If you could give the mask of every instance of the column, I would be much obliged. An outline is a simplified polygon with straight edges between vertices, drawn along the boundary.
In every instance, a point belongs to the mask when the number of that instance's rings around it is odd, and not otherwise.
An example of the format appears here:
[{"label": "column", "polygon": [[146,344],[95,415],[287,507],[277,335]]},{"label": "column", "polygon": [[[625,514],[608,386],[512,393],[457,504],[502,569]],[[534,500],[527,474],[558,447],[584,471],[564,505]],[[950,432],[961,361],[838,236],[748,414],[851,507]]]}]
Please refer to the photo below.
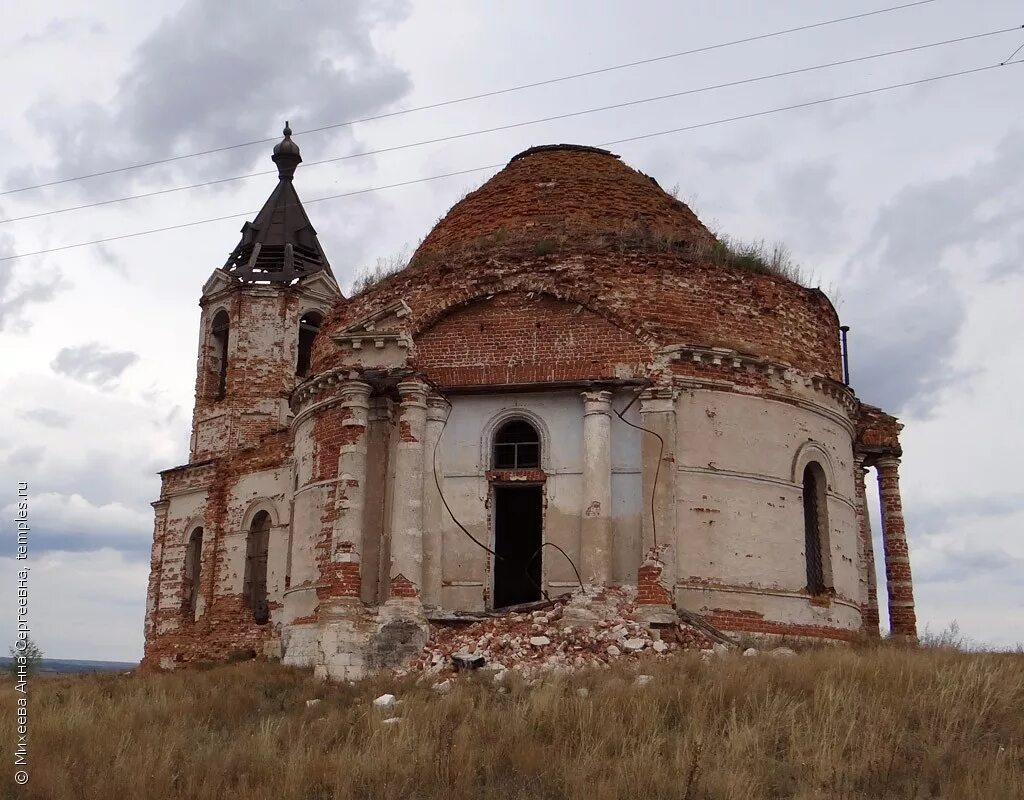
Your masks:
[{"label": "column", "polygon": [[361,591],[360,556],[365,529],[369,399],[372,387],[360,381],[346,381],[339,388],[340,433],[341,441],[339,449],[335,501],[335,516],[331,536],[331,559],[328,569],[327,581],[330,585],[328,592],[331,597],[358,599]]},{"label": "column", "polygon": [[581,531],[581,574],[587,583],[605,584],[610,582],[612,574],[612,521],[610,419],[612,393],[607,391],[594,391],[582,393],[584,409],[583,434],[582,506]]},{"label": "column", "polygon": [[898,458],[887,456],[876,461],[881,509],[883,542],[885,561],[891,636],[916,639],[917,633],[911,570],[899,486],[898,466],[900,462]]},{"label": "column", "polygon": [[862,614],[862,628],[869,637],[875,638],[879,637],[879,614],[877,598],[877,580],[869,511],[866,499],[865,476],[867,470],[864,466],[865,460],[864,456],[856,456],[854,467],[856,516],[858,524],[858,546],[860,579],[862,584],[861,606]]},{"label": "column", "polygon": [[441,606],[442,584],[444,507],[439,487],[443,487],[443,461],[439,444],[450,409],[448,401],[439,396],[430,396],[427,401],[423,454],[424,458],[423,563],[423,601],[425,606],[436,607]]},{"label": "column", "polygon": [[642,539],[643,543],[642,564],[638,576],[640,592],[639,604],[664,605],[673,603],[676,577],[676,514],[675,491],[676,472],[675,455],[676,432],[675,391],[672,387],[657,387],[646,390],[641,394],[640,406],[641,426],[647,430],[641,433],[641,465],[643,494]]},{"label": "column", "polygon": [[423,586],[424,460],[424,445],[427,403],[427,386],[417,379],[399,383],[400,407],[398,418],[398,442],[396,447],[391,526],[391,566],[389,578],[389,601],[420,600]]}]

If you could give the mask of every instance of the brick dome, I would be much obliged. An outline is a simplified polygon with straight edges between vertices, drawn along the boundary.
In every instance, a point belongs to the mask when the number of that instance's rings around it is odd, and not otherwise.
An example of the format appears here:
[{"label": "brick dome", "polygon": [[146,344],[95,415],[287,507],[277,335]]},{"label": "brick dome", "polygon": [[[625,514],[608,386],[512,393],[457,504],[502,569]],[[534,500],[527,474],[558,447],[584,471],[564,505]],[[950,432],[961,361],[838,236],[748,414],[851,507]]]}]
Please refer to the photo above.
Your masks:
[{"label": "brick dome", "polygon": [[[496,302],[505,312],[527,300],[552,299],[597,315],[649,349],[648,371],[656,369],[656,352],[680,344],[724,348],[786,364],[840,380],[838,317],[824,293],[801,286],[781,276],[735,267],[711,257],[716,239],[687,206],[662,190],[654,179],[625,165],[615,154],[596,148],[564,144],[535,147],[514,156],[505,168],[453,206],[425,238],[405,269],[336,304],[313,348],[313,373],[357,364],[333,341],[338,334],[369,325],[364,331],[382,330],[377,320],[397,304],[404,304],[402,316],[388,323],[409,340],[410,369],[423,369],[417,345],[430,328],[465,306],[502,294],[516,295]],[[604,368],[584,377],[606,378]]]},{"label": "brick dome", "polygon": [[593,249],[620,239],[654,238],[677,246],[710,241],[713,236],[686,205],[663,190],[654,179],[625,165],[616,154],[601,149],[577,145],[558,144],[533,147],[514,156],[505,168],[453,206],[419,246],[417,257],[466,248],[506,247],[521,244],[538,251],[556,247],[561,250]]}]

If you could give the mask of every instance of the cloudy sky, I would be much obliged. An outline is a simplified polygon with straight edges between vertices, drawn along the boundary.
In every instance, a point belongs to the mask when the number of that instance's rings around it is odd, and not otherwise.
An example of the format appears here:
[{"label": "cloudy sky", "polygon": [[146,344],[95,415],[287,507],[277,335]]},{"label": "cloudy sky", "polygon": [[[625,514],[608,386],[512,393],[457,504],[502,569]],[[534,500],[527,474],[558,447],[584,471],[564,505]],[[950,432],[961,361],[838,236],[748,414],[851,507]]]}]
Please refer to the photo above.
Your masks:
[{"label": "cloudy sky", "polygon": [[[238,217],[96,245],[0,261],[0,379],[5,436],[0,439],[0,505],[9,520],[16,481],[29,481],[31,494],[33,623],[39,644],[53,657],[134,660],[141,656],[143,610],[158,470],[186,461],[200,287],[236,243],[240,226],[274,187],[272,174],[18,221],[19,217],[273,169],[267,143],[21,192],[8,190],[271,137],[290,119],[306,161],[296,182],[304,200],[497,164],[530,145],[552,142],[605,143],[1000,63],[1024,40],[1022,33],[1005,33],[852,64],[365,156],[357,154],[1020,26],[1024,18],[1013,0],[941,0],[853,21],[306,135],[301,131],[655,57],[896,5],[898,0],[646,3],[525,3],[316,1],[250,3],[196,0],[149,4],[92,0],[11,5],[0,33],[0,68],[7,77],[0,147],[0,258],[217,217]],[[1003,647],[1024,641],[1024,495],[1020,486],[1024,371],[1019,320],[1024,291],[1024,124],[1020,90],[1024,67],[1011,65],[907,88],[611,145],[629,163],[675,188],[714,229],[745,239],[784,242],[809,274],[833,295],[850,333],[853,384],[862,398],[898,414],[904,422],[903,488],[921,624],[938,631],[954,621],[978,643]],[[482,171],[307,205],[342,284],[376,260],[414,247],[441,214],[494,171]],[[0,559],[0,586],[13,587],[12,534]],[[13,640],[12,614],[0,615],[0,643]],[[353,156],[315,167],[307,162]]]}]

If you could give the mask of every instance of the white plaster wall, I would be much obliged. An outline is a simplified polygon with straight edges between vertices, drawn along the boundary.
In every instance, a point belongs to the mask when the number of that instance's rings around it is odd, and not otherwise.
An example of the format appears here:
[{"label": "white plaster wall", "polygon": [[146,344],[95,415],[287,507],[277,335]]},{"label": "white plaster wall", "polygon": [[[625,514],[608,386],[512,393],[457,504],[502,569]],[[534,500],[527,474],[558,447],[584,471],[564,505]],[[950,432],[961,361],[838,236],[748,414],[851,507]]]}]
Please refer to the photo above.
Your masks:
[{"label": "white plaster wall", "polygon": [[[580,526],[582,500],[583,404],[579,391],[452,397],[452,410],[439,444],[438,463],[442,473],[445,498],[457,518],[475,538],[493,548],[489,485],[485,476],[490,461],[490,440],[485,435],[497,416],[520,408],[542,422],[544,442],[542,465],[549,475],[545,487],[544,540],[558,544],[579,566]],[[639,433],[612,417],[614,569],[612,573],[626,581],[639,562]],[[490,595],[489,555],[465,536],[446,511],[443,517],[442,605],[447,609],[478,610],[484,608],[485,587]],[[542,555],[544,584],[549,591],[558,591],[577,585],[573,568],[556,549],[546,547]],[[632,395],[615,398],[616,407],[624,407]]]},{"label": "white plaster wall", "polygon": [[218,574],[218,594],[240,594],[243,589],[248,534],[252,518],[262,509],[270,513],[272,524],[269,536],[267,575],[268,601],[281,602],[284,593],[288,559],[288,545],[290,521],[290,492],[292,469],[290,464],[280,468],[248,474],[240,477],[228,497],[227,517],[230,527],[224,534],[224,559]]},{"label": "white plaster wall", "polygon": [[[643,555],[641,530],[644,505],[642,486],[641,455],[642,437],[649,435],[629,426],[613,413],[611,419],[612,488],[613,520],[613,581],[634,584]],[[630,423],[640,426],[639,401],[630,404],[634,397],[634,392],[622,392],[613,397],[613,406],[621,411],[626,409],[623,415]]]},{"label": "white plaster wall", "polygon": [[[701,389],[682,392],[677,401],[677,543],[680,601],[688,607],[755,611],[780,622],[857,627],[861,618],[855,603],[858,595],[857,540],[852,452],[852,432],[831,417],[808,408],[752,396]],[[801,593],[806,584],[802,490],[802,465],[795,467],[798,454],[809,442],[821,448],[828,458],[817,457],[828,475],[829,558],[837,597],[828,608],[813,607]]]}]

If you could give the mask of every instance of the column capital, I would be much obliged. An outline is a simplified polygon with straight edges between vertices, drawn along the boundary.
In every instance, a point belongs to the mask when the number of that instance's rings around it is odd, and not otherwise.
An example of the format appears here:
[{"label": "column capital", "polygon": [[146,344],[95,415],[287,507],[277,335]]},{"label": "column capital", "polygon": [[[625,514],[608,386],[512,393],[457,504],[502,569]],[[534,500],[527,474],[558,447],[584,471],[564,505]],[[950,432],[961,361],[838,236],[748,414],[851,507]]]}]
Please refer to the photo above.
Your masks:
[{"label": "column capital", "polygon": [[876,468],[880,470],[884,468],[894,470],[898,470],[901,462],[901,459],[895,456],[889,455],[883,455],[875,460],[874,464]]},{"label": "column capital", "polygon": [[449,415],[451,408],[451,404],[444,398],[438,395],[431,395],[426,399],[427,409],[427,420],[433,422],[445,422]]},{"label": "column capital", "polygon": [[670,412],[675,410],[674,402],[678,395],[678,390],[669,386],[656,386],[644,390],[640,395],[640,414]]},{"label": "column capital", "polygon": [[581,394],[584,405],[584,415],[597,414],[609,415],[611,412],[611,406],[612,392],[602,390],[600,391],[586,391]]},{"label": "column capital", "polygon": [[428,388],[424,382],[416,379],[399,382],[397,387],[401,400],[402,407],[416,406],[426,408],[427,404]]},{"label": "column capital", "polygon": [[369,408],[369,399],[373,388],[367,383],[356,380],[346,380],[339,384],[339,392],[341,405],[347,407],[352,407]]}]

